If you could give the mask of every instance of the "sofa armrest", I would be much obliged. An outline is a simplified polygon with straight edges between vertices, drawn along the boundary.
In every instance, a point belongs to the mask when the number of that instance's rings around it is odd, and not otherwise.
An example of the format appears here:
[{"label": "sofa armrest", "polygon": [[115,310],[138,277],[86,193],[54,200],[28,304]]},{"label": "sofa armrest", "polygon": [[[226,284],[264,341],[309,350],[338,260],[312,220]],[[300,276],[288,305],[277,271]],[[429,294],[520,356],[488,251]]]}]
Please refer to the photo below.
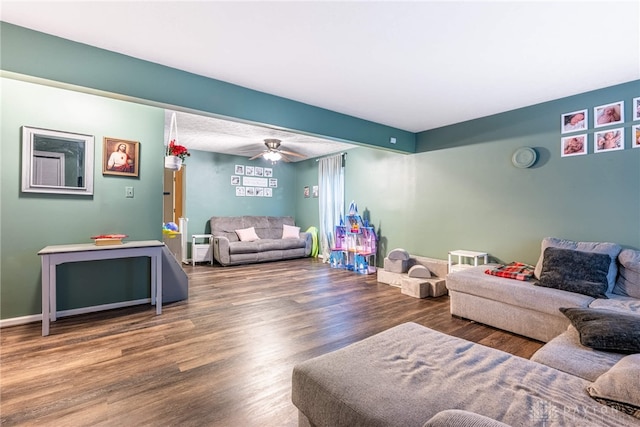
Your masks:
[{"label": "sofa armrest", "polygon": [[433,416],[430,420],[425,423],[422,427],[509,427],[508,425],[494,419],[468,411],[451,409],[442,411]]},{"label": "sofa armrest", "polygon": [[213,236],[213,243],[214,259],[222,265],[229,265],[230,261],[229,239],[223,236]]},{"label": "sofa armrest", "polygon": [[305,256],[310,256],[312,247],[312,234],[308,232],[300,232],[300,238],[305,240]]}]

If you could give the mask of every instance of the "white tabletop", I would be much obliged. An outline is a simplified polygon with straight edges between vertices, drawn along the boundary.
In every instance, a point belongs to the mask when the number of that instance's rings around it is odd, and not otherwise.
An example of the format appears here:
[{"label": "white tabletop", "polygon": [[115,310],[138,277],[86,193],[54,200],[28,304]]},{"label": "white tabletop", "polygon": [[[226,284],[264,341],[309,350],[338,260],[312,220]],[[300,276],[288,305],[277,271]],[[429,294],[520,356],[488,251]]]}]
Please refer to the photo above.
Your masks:
[{"label": "white tabletop", "polygon": [[449,252],[451,255],[467,257],[476,257],[485,256],[488,254],[485,252],[478,252],[466,250],[455,250]]},{"label": "white tabletop", "polygon": [[39,251],[37,255],[44,255],[60,253],[106,250],[135,248],[148,247],[163,246],[165,243],[155,240],[149,240],[147,241],[137,241],[123,242],[122,244],[106,245],[97,245],[93,243],[75,244],[57,245],[48,246]]}]

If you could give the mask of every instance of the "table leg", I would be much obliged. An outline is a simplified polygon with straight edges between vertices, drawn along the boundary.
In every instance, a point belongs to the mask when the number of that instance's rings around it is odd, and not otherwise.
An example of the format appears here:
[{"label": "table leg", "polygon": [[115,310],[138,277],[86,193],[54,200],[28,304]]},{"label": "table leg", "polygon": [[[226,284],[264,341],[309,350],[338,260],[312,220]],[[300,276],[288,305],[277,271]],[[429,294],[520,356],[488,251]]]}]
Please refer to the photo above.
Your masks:
[{"label": "table leg", "polygon": [[160,315],[162,311],[162,291],[163,285],[162,262],[162,249],[158,249],[157,254],[154,258],[155,258],[155,266],[156,270],[155,272],[156,294],[156,314]]},{"label": "table leg", "polygon": [[57,309],[56,311],[57,303],[57,277],[56,272],[57,264],[50,262],[49,277],[49,289],[50,311],[50,321],[57,321]]},{"label": "table leg", "polygon": [[49,335],[49,323],[50,317],[49,309],[50,311],[49,284],[49,256],[41,256],[41,267],[42,275],[41,284],[42,288],[41,292],[42,296],[42,336],[46,336]]}]

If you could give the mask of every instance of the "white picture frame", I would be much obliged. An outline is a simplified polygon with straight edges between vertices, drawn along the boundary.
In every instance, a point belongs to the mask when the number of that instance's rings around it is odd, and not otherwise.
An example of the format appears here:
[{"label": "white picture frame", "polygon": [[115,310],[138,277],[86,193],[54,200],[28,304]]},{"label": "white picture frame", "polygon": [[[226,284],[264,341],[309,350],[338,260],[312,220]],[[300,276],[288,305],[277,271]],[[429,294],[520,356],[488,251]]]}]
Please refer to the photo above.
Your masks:
[{"label": "white picture frame", "polygon": [[563,134],[581,131],[585,131],[588,127],[588,109],[583,109],[561,115],[561,133]]},{"label": "white picture frame", "polygon": [[273,175],[273,169],[271,168],[266,168],[265,166],[264,171],[264,177],[272,177]]},{"label": "white picture frame", "polygon": [[624,122],[624,101],[619,101],[613,103],[601,105],[594,108],[594,127],[597,128],[616,124],[620,124]]},{"label": "white picture frame", "polygon": [[235,186],[239,186],[241,183],[241,177],[237,175],[232,175],[231,178],[231,185]]},{"label": "white picture frame", "polygon": [[245,169],[244,165],[235,165],[234,173],[237,175],[244,175],[245,171]]},{"label": "white picture frame", "polygon": [[640,97],[637,97],[633,99],[632,106],[632,119],[633,121],[640,120]]},{"label": "white picture frame", "polygon": [[561,157],[578,156],[587,154],[588,146],[588,134],[579,134],[561,138]]},{"label": "white picture frame", "polygon": [[245,175],[248,176],[254,176],[254,166],[245,166]]},{"label": "white picture frame", "polygon": [[632,127],[632,148],[640,148],[640,125],[636,125]]},{"label": "white picture frame", "polygon": [[624,129],[622,126],[621,128],[609,129],[597,132],[594,135],[594,152],[597,153],[620,150],[624,150]]},{"label": "white picture frame", "polygon": [[235,187],[235,191],[236,197],[244,197],[245,195],[245,187],[239,186],[241,187]]}]

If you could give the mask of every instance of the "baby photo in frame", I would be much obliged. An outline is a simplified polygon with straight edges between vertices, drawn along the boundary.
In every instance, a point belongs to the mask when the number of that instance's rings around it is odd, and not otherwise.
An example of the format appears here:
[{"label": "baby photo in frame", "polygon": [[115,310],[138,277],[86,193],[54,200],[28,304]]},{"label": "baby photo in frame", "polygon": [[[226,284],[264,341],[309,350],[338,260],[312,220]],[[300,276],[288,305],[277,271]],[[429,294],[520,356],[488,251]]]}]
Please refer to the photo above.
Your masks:
[{"label": "baby photo in frame", "polygon": [[632,127],[632,148],[640,148],[640,125],[636,125]]},{"label": "baby photo in frame", "polygon": [[611,151],[620,150],[624,149],[624,128],[619,128],[615,129],[611,129],[604,131],[594,133],[594,152],[598,153],[607,151]]},{"label": "baby photo in frame", "polygon": [[638,97],[633,99],[632,106],[633,110],[632,115],[632,119],[633,121],[640,120],[640,97]]},{"label": "baby photo in frame", "polygon": [[569,136],[561,139],[561,156],[564,157],[571,156],[575,156],[587,154],[587,134],[578,134],[580,135]]},{"label": "baby photo in frame", "polygon": [[616,124],[623,123],[624,119],[624,101],[620,101],[614,103],[602,105],[594,108],[594,126],[595,128]]},{"label": "baby photo in frame", "polygon": [[136,141],[132,141],[109,137],[103,137],[103,175],[116,175],[134,177],[139,177],[139,161],[140,157],[139,152],[140,143]]},{"label": "baby photo in frame", "polygon": [[561,115],[561,133],[567,133],[579,131],[583,131],[587,129],[588,117],[588,110],[584,109]]}]

